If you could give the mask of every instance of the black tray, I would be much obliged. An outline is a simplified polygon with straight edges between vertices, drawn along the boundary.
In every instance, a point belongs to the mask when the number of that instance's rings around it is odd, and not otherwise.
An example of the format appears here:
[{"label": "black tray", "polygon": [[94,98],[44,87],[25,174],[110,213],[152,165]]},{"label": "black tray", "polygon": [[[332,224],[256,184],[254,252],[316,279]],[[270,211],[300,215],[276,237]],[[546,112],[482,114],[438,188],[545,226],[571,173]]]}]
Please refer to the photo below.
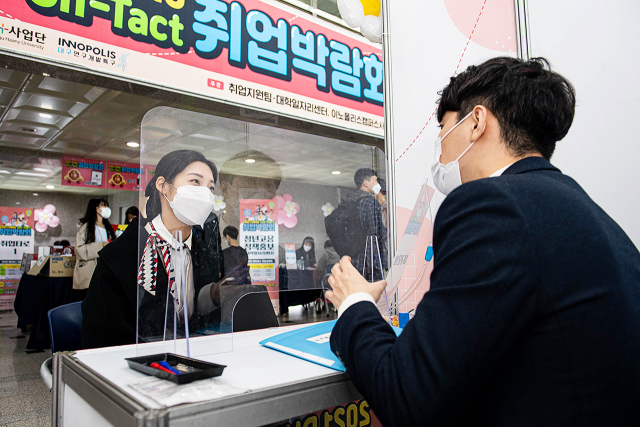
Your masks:
[{"label": "black tray", "polygon": [[[154,376],[163,379],[169,380],[178,384],[185,384],[194,381],[213,377],[220,376],[226,366],[202,361],[170,353],[162,353],[153,355],[129,358],[126,359],[130,368],[146,374]],[[168,373],[150,366],[151,363],[165,361],[173,367],[184,372],[180,375]]]}]

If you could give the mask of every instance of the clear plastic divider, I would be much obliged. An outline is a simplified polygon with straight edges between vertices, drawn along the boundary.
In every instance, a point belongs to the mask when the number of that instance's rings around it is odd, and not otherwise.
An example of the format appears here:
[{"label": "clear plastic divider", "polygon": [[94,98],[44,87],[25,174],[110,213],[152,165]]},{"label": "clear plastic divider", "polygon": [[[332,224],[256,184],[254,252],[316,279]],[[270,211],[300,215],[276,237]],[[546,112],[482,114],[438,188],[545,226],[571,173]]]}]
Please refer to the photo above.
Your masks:
[{"label": "clear plastic divider", "polygon": [[[233,350],[233,333],[244,331],[336,319],[337,313],[326,298],[332,266],[344,255],[351,255],[356,269],[373,269],[373,276],[379,280],[387,270],[387,226],[384,215],[385,165],[383,152],[375,147],[189,111],[160,106],[145,115],[141,129],[141,166],[145,171],[141,184],[140,209],[143,214],[139,223],[138,336],[138,355],[166,352],[199,357]],[[367,256],[373,247],[373,259]]]}]

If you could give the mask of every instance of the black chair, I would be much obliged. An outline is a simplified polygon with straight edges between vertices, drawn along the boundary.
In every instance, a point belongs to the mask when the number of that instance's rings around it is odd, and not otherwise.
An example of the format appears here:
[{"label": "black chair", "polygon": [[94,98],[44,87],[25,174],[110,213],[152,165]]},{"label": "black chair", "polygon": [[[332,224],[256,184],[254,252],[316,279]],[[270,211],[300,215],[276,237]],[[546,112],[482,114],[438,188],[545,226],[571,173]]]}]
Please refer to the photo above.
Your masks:
[{"label": "black chair", "polygon": [[267,292],[248,293],[238,300],[233,313],[233,332],[238,332],[275,327],[279,326],[278,320],[269,296]]},{"label": "black chair", "polygon": [[49,310],[48,315],[51,338],[51,346],[52,352],[61,351],[73,351],[81,349],[81,332],[82,320],[81,301],[64,305]]},{"label": "black chair", "polygon": [[[48,311],[48,315],[52,352],[61,351],[73,351],[81,349],[81,330],[82,320],[81,301],[60,306],[52,309]],[[40,375],[46,385],[51,392],[52,386],[52,358],[49,358],[41,364]]]}]

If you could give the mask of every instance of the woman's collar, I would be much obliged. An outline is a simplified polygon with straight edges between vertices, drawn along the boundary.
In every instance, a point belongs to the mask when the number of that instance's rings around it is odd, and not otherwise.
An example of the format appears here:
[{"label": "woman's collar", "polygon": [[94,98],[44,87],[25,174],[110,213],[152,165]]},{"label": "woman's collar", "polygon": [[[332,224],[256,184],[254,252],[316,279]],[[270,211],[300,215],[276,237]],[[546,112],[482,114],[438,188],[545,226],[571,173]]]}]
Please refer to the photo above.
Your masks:
[{"label": "woman's collar", "polygon": [[[162,221],[160,213],[159,215],[155,217],[152,221],[153,226],[162,239],[168,242],[172,242],[174,241],[172,234],[168,230]],[[192,239],[193,231],[189,236],[184,242],[191,251],[192,245]],[[177,250],[177,247],[172,243],[172,247]]]}]

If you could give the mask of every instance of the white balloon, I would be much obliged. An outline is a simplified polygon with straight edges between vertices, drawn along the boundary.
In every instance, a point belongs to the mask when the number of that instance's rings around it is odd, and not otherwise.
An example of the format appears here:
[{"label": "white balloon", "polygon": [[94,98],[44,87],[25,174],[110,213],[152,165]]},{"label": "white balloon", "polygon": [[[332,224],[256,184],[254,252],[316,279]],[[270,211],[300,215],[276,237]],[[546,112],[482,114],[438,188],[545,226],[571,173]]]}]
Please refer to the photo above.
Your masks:
[{"label": "white balloon", "polygon": [[365,18],[363,6],[360,0],[338,0],[337,4],[341,17],[350,27],[355,28],[359,27],[362,25]]},{"label": "white balloon", "polygon": [[369,41],[377,43],[381,43],[382,39],[382,21],[381,17],[377,17],[372,15],[366,15],[360,29],[361,32]]}]

